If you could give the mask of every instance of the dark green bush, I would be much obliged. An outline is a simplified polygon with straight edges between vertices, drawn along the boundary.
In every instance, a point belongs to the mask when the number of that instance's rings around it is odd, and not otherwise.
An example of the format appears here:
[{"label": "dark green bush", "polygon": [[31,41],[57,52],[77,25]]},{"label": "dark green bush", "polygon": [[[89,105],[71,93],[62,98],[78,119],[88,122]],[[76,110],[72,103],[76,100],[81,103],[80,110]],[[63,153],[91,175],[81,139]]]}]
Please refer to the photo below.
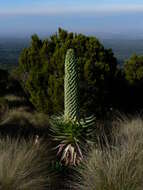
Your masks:
[{"label": "dark green bush", "polygon": [[127,61],[126,62],[124,68],[125,76],[128,82],[131,84],[143,83],[143,56],[138,56],[135,54],[133,55],[132,55],[130,59]]},{"label": "dark green bush", "polygon": [[9,76],[8,71],[0,69],[0,96],[4,95],[6,92],[7,91],[8,79]]},{"label": "dark green bush", "polygon": [[1,97],[0,98],[0,119],[8,110],[8,101],[5,99]]},{"label": "dark green bush", "polygon": [[59,29],[58,33],[52,36],[48,39],[40,40],[37,35],[33,35],[31,43],[29,47],[23,50],[19,59],[19,65],[16,73],[25,91],[29,95],[30,100],[37,110],[43,112],[51,114],[63,111],[63,96],[64,64],[66,52],[68,48],[73,48],[78,58],[77,62],[79,67],[80,73],[80,80],[81,96],[80,98],[82,107],[82,111],[87,110],[93,112],[101,110],[105,108],[105,100],[107,96],[108,92],[108,86],[115,76],[117,66],[115,57],[110,49],[105,49],[101,43],[94,37],[90,37],[80,34],[69,33],[65,30]]}]

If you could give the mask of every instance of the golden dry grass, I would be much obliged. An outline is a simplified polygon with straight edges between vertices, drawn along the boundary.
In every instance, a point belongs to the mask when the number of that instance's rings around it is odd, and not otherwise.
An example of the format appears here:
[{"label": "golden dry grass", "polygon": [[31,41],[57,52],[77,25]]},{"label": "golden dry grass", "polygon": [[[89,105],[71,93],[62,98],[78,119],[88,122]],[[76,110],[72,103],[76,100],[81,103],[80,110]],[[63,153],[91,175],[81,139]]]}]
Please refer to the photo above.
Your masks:
[{"label": "golden dry grass", "polygon": [[45,145],[40,144],[40,148],[34,145],[32,141],[27,141],[16,139],[18,140],[13,140],[8,137],[4,139],[0,139],[0,190],[48,190],[50,186],[50,172],[48,172],[48,158],[45,153],[47,151]]},{"label": "golden dry grass", "polygon": [[75,176],[75,186],[74,184],[75,189],[84,190],[143,190],[143,120],[139,118],[129,120],[131,119],[118,120],[113,130],[114,142],[110,145],[106,140],[106,146],[99,146],[91,150],[87,159],[79,171],[77,176]]}]

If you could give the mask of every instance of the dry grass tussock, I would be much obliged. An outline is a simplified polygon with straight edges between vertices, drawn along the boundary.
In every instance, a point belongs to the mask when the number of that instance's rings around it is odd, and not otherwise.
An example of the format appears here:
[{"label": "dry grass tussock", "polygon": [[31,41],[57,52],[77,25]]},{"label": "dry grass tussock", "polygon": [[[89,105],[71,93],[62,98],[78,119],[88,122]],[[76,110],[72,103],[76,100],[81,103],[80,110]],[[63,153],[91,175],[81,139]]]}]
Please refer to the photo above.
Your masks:
[{"label": "dry grass tussock", "polygon": [[13,124],[22,125],[26,125],[27,123],[33,126],[38,127],[44,127],[48,126],[49,122],[49,118],[46,114],[35,112],[29,112],[24,110],[24,107],[22,110],[22,106],[19,110],[19,108],[10,110],[4,115],[1,121],[0,125]]},{"label": "dry grass tussock", "polygon": [[25,101],[25,97],[16,96],[12,94],[7,94],[9,95],[5,95],[3,98],[8,101]]},{"label": "dry grass tussock", "polygon": [[47,149],[45,145],[40,144],[40,148],[34,145],[33,146],[33,141],[15,140],[13,140],[8,137],[4,139],[0,139],[0,190],[28,190],[32,189],[37,190],[48,190],[50,185],[50,172],[48,172],[48,157],[46,153],[45,153]]},{"label": "dry grass tussock", "polygon": [[143,121],[141,118],[129,119],[124,119],[118,120],[113,128],[114,141],[112,145],[106,141],[106,147],[101,145],[96,148],[92,148],[91,152],[90,152],[88,157],[79,171],[77,176],[75,176],[76,181],[74,185],[75,189],[84,190],[142,190],[143,188],[143,130]]}]

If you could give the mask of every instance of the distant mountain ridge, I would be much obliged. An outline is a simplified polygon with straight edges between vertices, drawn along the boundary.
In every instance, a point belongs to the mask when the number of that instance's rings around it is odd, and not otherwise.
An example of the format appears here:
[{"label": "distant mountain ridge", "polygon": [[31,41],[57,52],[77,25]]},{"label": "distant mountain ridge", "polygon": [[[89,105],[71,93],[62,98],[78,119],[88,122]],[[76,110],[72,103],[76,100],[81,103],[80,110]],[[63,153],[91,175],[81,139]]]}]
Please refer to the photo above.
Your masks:
[{"label": "distant mountain ridge", "polygon": [[[9,69],[13,68],[14,67],[18,64],[18,59],[21,52],[23,48],[28,47],[29,43],[30,40],[25,38],[21,39],[22,38],[0,38],[0,68]],[[120,64],[123,64],[125,60],[129,58],[132,54],[136,53],[138,55],[143,55],[143,39],[103,39],[99,39],[103,44],[105,47],[106,48],[111,48],[113,51],[115,55],[115,56]]]}]

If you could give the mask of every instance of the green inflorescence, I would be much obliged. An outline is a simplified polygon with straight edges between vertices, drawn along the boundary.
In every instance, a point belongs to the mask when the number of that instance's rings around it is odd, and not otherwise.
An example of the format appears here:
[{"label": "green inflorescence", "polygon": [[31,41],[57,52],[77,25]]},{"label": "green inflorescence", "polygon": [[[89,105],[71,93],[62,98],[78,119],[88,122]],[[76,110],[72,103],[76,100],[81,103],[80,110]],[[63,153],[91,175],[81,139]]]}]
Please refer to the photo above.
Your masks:
[{"label": "green inflorescence", "polygon": [[80,115],[79,96],[79,84],[78,69],[77,60],[75,56],[75,53],[73,49],[69,49],[67,52],[65,62],[65,71],[64,90],[64,107],[65,105],[64,117],[65,121],[78,121],[82,126],[86,126],[87,127],[92,125],[95,119],[93,116],[83,119],[80,119]]},{"label": "green inflorescence", "polygon": [[75,54],[73,49],[69,49],[67,52],[65,62],[65,72],[64,89],[64,99],[65,113],[64,111],[65,120],[74,120],[74,121],[79,119],[79,83],[78,72],[78,68],[76,59]]}]

